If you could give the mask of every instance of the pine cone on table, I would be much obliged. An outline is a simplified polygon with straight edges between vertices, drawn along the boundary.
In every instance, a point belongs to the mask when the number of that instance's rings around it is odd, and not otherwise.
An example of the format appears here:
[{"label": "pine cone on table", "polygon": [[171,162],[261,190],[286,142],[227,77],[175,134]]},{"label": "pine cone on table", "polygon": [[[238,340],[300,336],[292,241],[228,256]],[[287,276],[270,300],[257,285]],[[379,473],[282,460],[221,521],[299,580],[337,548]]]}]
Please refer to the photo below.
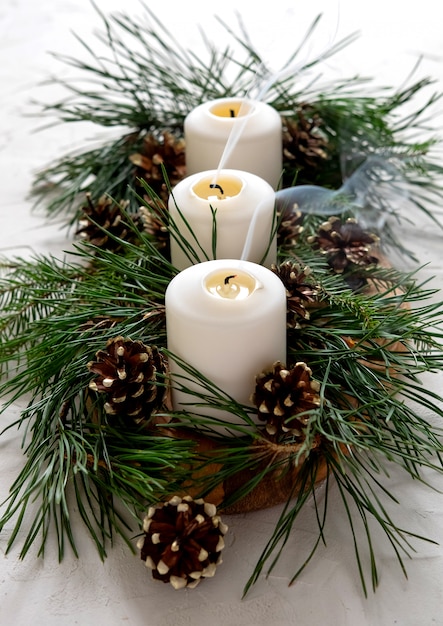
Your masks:
[{"label": "pine cone on table", "polygon": [[96,354],[96,361],[88,362],[88,369],[97,376],[88,384],[90,389],[96,392],[107,394],[107,400],[104,406],[105,411],[109,417],[121,417],[125,422],[129,420],[138,423],[149,420],[152,413],[161,408],[166,399],[167,390],[163,380],[158,377],[159,372],[163,377],[167,371],[167,362],[155,346],[147,346],[140,342],[119,336],[108,340],[105,350],[99,350]]},{"label": "pine cone on table", "polygon": [[311,378],[312,370],[303,362],[298,362],[291,369],[287,369],[281,362],[276,362],[270,371],[264,372],[256,377],[256,388],[251,400],[258,410],[258,418],[266,423],[265,429],[268,436],[278,441],[289,436],[297,442],[303,442],[305,438],[304,432],[310,419],[306,412],[316,409],[320,406],[319,383]]},{"label": "pine cone on table", "polygon": [[151,570],[154,578],[172,585],[175,589],[194,588],[204,578],[213,577],[217,566],[222,562],[221,553],[224,547],[224,536],[228,529],[217,514],[216,506],[201,499],[194,500],[191,496],[182,497],[175,496],[169,501],[150,508],[143,522],[144,537],[139,540],[138,546],[141,551],[141,558]]}]

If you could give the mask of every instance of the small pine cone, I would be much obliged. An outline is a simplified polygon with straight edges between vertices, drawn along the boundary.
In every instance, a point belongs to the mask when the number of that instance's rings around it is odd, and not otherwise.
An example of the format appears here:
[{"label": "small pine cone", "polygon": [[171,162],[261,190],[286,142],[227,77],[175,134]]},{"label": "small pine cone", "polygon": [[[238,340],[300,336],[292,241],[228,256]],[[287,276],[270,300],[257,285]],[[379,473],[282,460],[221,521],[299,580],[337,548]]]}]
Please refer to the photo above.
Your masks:
[{"label": "small pine cone", "polygon": [[293,207],[286,208],[283,214],[279,212],[277,213],[278,225],[277,238],[278,246],[282,248],[291,248],[295,246],[300,235],[304,231],[303,222],[303,214],[298,210]]},{"label": "small pine cone", "polygon": [[185,143],[183,137],[179,137],[168,131],[162,133],[160,138],[155,134],[149,133],[144,137],[140,152],[131,154],[129,158],[131,162],[135,165],[137,169],[134,177],[144,179],[158,196],[167,204],[169,195],[168,187],[165,182],[163,167],[165,170],[170,186],[173,187],[184,178],[186,174],[185,159]]},{"label": "small pine cone", "polygon": [[[81,207],[82,216],[79,220],[79,226],[76,235],[89,242],[97,247],[111,250],[115,250],[119,248],[120,244],[114,237],[126,241],[134,239],[133,231],[126,226],[123,212],[129,206],[129,201],[123,200],[118,203],[106,196],[101,196],[97,202],[93,202],[91,196],[88,192],[86,195],[86,204]],[[130,216],[136,225],[141,224],[139,215]]]},{"label": "small pine cone", "polygon": [[[159,209],[149,198],[145,197],[144,199],[147,204],[150,205],[150,208],[144,206],[140,208],[140,213],[143,225],[143,230],[154,239],[157,248],[162,251],[167,255],[169,254],[170,240],[170,233],[162,217],[159,213]],[[167,216],[167,209],[165,205],[162,205],[162,214]]]},{"label": "small pine cone", "polygon": [[286,289],[288,314],[287,321],[289,327],[296,328],[300,328],[300,320],[309,321],[310,315],[307,306],[317,302],[317,298],[319,291],[319,286],[313,283],[310,279],[310,269],[307,267],[302,267],[299,263],[288,260],[278,266],[272,265],[271,269],[282,281]]},{"label": "small pine cone", "polygon": [[146,346],[141,342],[118,336],[107,341],[106,350],[99,350],[96,354],[97,361],[88,363],[88,369],[97,376],[90,382],[89,388],[94,391],[107,394],[108,398],[104,406],[106,413],[110,416],[130,418],[136,423],[148,420],[153,412],[161,407],[166,398],[167,390],[165,386],[157,380],[157,373],[165,374],[167,370],[167,363],[155,346]]},{"label": "small pine cone", "polygon": [[268,435],[274,439],[279,440],[284,437],[290,436],[298,442],[302,442],[305,437],[304,430],[309,421],[309,416],[305,414],[308,410],[316,409],[320,405],[319,382],[311,379],[312,370],[303,362],[297,362],[293,368],[288,369],[280,362],[275,362],[271,371],[261,373],[256,379],[255,391],[251,399],[258,410],[258,418],[266,422],[265,428]]},{"label": "small pine cone", "polygon": [[331,217],[321,225],[316,236],[309,238],[309,242],[326,255],[330,266],[336,273],[342,273],[346,270],[350,269],[354,266],[365,267],[378,263],[377,257],[371,254],[372,246],[378,242],[378,237],[363,230],[354,218],[347,219],[344,223],[337,217]]},{"label": "small pine cone", "polygon": [[328,141],[321,128],[323,122],[318,114],[312,111],[312,108],[308,105],[304,104],[299,107],[296,113],[297,118],[283,118],[283,160],[292,170],[294,167],[298,170],[316,170],[319,166],[319,161],[323,161],[328,157],[327,153]]},{"label": "small pine cone", "polygon": [[224,547],[224,536],[228,529],[217,514],[216,506],[201,499],[195,500],[189,496],[182,497],[174,496],[169,501],[150,508],[143,522],[144,537],[139,540],[138,546],[141,551],[141,558],[151,570],[154,578],[170,584],[176,589],[193,588],[204,578],[214,577],[217,565],[222,562],[221,553]]}]

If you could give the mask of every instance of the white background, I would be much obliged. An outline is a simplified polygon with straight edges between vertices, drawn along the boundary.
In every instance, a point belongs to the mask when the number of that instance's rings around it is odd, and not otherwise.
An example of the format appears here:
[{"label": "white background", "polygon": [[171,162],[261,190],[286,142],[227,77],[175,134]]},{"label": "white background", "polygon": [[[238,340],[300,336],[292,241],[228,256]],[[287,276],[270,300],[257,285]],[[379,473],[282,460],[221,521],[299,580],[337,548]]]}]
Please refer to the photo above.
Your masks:
[{"label": "white background", "polygon": [[[280,508],[228,519],[230,527],[224,561],[214,579],[203,582],[196,590],[175,592],[168,586],[152,581],[142,562],[117,541],[103,564],[80,524],[74,524],[81,555],[79,560],[68,554],[59,565],[50,540],[44,561],[31,552],[24,562],[18,558],[18,547],[4,555],[10,526],[0,537],[0,623],[5,626],[97,624],[146,626],[269,626],[316,626],[322,623],[357,626],[370,625],[424,626],[443,623],[443,497],[393,468],[385,483],[401,502],[391,508],[396,522],[434,539],[442,545],[414,542],[417,553],[406,565],[409,577],[406,581],[378,529],[373,532],[379,553],[380,588],[366,599],[362,594],[346,520],[334,488],[331,497],[325,549],[321,547],[308,568],[290,589],[287,584],[292,571],[291,553],[315,532],[310,504],[301,519],[285,554],[269,580],[261,579],[244,601],[240,593],[276,521]],[[54,101],[64,94],[55,84],[40,89],[37,84],[52,75],[60,76],[67,70],[49,52],[78,55],[83,54],[72,30],[94,46],[93,32],[102,22],[91,4],[85,0],[1,0],[0,13],[0,253],[17,256],[51,251],[58,255],[71,243],[64,229],[34,212],[28,194],[35,172],[63,153],[103,134],[85,125],[66,125],[35,133],[44,121],[30,115],[39,110],[30,101]],[[442,20],[436,0],[413,2],[375,0],[365,3],[348,0],[313,0],[306,2],[274,0],[260,7],[249,2],[226,0],[221,2],[147,2],[182,45],[198,50],[201,43],[198,26],[222,49],[227,42],[226,32],[213,17],[218,15],[238,32],[235,10],[241,15],[252,42],[276,72],[286,60],[318,13],[324,14],[308,54],[316,54],[352,32],[360,32],[359,39],[322,67],[324,80],[357,75],[372,77],[376,86],[401,86],[421,55],[423,60],[414,77],[431,76],[436,80],[431,90],[443,91],[443,53]],[[426,267],[420,271],[423,277],[435,276],[431,285],[443,288],[442,238],[426,224],[418,224],[409,241]],[[23,462],[20,448],[21,434],[12,431],[0,438],[0,501],[4,498]],[[107,13],[118,9],[133,16],[144,15],[141,3],[135,1],[97,0],[96,4]],[[442,375],[427,375],[423,384],[441,393]],[[18,416],[19,406],[11,408],[1,419],[4,425]],[[440,134],[441,120],[437,105],[432,124]],[[427,475],[442,490],[443,477]]]}]

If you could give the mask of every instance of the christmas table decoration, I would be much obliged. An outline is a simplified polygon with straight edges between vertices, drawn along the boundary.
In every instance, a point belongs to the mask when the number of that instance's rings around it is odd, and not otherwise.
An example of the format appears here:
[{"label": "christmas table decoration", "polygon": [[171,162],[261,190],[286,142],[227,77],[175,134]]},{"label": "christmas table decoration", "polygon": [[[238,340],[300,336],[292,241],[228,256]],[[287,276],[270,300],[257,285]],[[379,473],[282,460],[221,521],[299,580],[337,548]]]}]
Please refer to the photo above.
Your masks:
[{"label": "christmas table decoration", "polygon": [[[127,132],[98,146],[64,156],[37,175],[33,190],[48,219],[63,215],[67,226],[75,226],[75,245],[63,260],[49,256],[3,259],[0,292],[1,392],[5,408],[26,397],[26,407],[12,427],[23,428],[26,461],[1,510],[0,529],[13,522],[8,549],[23,535],[21,557],[38,541],[42,555],[46,542],[56,539],[61,560],[68,544],[77,555],[71,500],[103,559],[116,534],[122,536],[157,578],[177,589],[190,588],[216,573],[228,530],[227,516],[280,504],[281,514],[245,587],[245,594],[263,572],[272,571],[296,526],[297,516],[310,501],[318,531],[307,556],[294,555],[294,582],[324,540],[329,499],[317,497],[317,485],[338,490],[364,593],[368,592],[368,573],[362,565],[362,552],[370,553],[369,578],[374,589],[378,583],[375,547],[371,539],[370,518],[383,528],[403,571],[413,540],[427,539],[397,525],[376,493],[388,464],[395,463],[421,482],[423,468],[442,473],[441,398],[421,383],[421,375],[443,370],[442,307],[431,285],[420,281],[420,272],[396,269],[389,260],[392,252],[410,255],[400,235],[406,218],[429,219],[441,228],[431,209],[443,200],[442,169],[433,153],[439,139],[426,133],[425,117],[436,96],[401,118],[401,109],[430,85],[428,79],[372,97],[359,77],[298,90],[299,77],[352,41],[352,36],[308,63],[289,59],[284,70],[273,77],[247,39],[226,28],[245,58],[209,44],[207,64],[181,47],[151,13],[146,23],[120,14],[103,18],[111,60],[92,57],[91,62],[61,58],[93,79],[89,90],[61,81],[71,96],[44,109],[64,123],[86,120],[103,127],[127,127]],[[254,87],[261,101],[277,115],[281,136],[275,208],[264,239],[254,229],[261,198],[256,198],[237,258],[217,258],[217,216],[227,195],[221,183],[230,159],[211,175],[204,227],[209,234],[204,246],[176,200],[177,216],[169,209],[174,188],[187,180],[185,119],[199,106],[212,101],[246,102],[245,118],[254,108]],[[181,296],[169,305],[166,291],[188,276],[186,305],[195,316],[207,305],[203,326],[179,330]],[[269,337],[282,337],[274,356],[269,349],[252,374],[249,370],[250,354],[260,354]],[[247,261],[248,238],[260,237],[262,260]],[[171,260],[171,242],[183,251],[189,268],[176,267]],[[245,332],[243,309],[262,320],[256,332]],[[282,297],[283,307],[271,313],[278,296],[265,298],[268,278]],[[212,367],[204,371],[192,363],[194,349]],[[232,108],[231,126],[246,124],[240,109]],[[360,547],[355,532],[361,523],[368,541]],[[274,242],[277,254],[267,268],[263,263]],[[172,350],[168,342],[176,331],[182,334]],[[432,419],[424,419],[417,408],[424,407]],[[197,275],[209,265],[218,271]],[[221,374],[216,383],[206,372]],[[383,487],[387,500],[396,495]],[[217,319],[217,306],[227,313]],[[316,20],[306,39],[315,34]]]}]

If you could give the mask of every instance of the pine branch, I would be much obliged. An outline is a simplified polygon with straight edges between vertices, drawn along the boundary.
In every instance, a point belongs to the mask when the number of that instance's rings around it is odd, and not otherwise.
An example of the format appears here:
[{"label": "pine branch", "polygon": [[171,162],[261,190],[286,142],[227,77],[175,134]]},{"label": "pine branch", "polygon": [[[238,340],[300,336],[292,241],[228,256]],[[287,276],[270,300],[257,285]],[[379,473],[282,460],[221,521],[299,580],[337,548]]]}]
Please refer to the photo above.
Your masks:
[{"label": "pine branch", "polygon": [[[314,487],[326,463],[326,494],[334,483],[340,495],[364,592],[369,589],[366,560],[373,589],[379,584],[372,521],[376,522],[391,546],[402,570],[418,536],[397,526],[382,498],[397,503],[385,482],[392,463],[420,482],[423,469],[442,472],[442,398],[422,384],[422,375],[443,370],[442,302],[435,301],[436,291],[415,272],[402,272],[372,264],[346,267],[339,276],[311,240],[324,217],[306,215],[295,246],[280,246],[277,258],[307,265],[315,292],[308,314],[288,330],[288,367],[303,360],[319,387],[319,404],[301,414],[305,424],[302,435],[287,432],[277,446],[264,426],[256,424],[257,407],[240,404],[189,364],[167,351],[164,292],[176,272],[165,249],[137,220],[141,206],[174,239],[194,262],[202,249],[189,224],[186,238],[171,218],[157,188],[135,166],[148,138],[156,140],[166,131],[182,140],[184,115],[203,100],[247,93],[266,66],[242,29],[240,36],[225,24],[228,33],[245,54],[242,59],[227,46],[221,52],[206,38],[207,59],[183,48],[147,8],[150,21],[145,25],[124,15],[102,16],[105,31],[98,37],[109,53],[99,58],[90,45],[80,40],[91,61],[59,56],[62,62],[86,75],[86,82],[63,82],[69,97],[43,110],[63,123],[87,120],[104,127],[127,126],[127,133],[117,140],[60,159],[37,176],[35,191],[42,198],[55,191],[47,213],[72,212],[71,224],[78,220],[78,210],[87,192],[93,205],[105,194],[116,202],[130,200],[119,214],[128,239],[91,218],[90,223],[103,235],[110,247],[78,242],[66,261],[44,256],[4,262],[0,286],[0,363],[6,375],[0,386],[5,406],[30,394],[29,405],[9,428],[22,428],[26,462],[5,503],[0,528],[15,519],[7,550],[16,542],[29,513],[31,518],[22,547],[23,557],[38,540],[41,555],[54,528],[60,559],[68,546],[77,553],[69,501],[71,494],[102,559],[117,534],[131,547],[130,535],[144,507],[182,491],[192,468],[198,476],[193,487],[203,495],[241,475],[248,476],[233,493],[226,493],[221,507],[234,506],[265,481],[283,478],[297,469],[292,492],[245,588],[245,594],[268,566],[268,573],[275,568],[306,503],[312,498],[318,533],[297,565],[291,583],[300,575],[326,537],[328,497],[321,506]],[[369,152],[398,159],[411,204],[436,221],[428,202],[442,202],[441,167],[432,154],[437,141],[428,125],[430,112],[439,96],[435,94],[404,118],[400,111],[431,85],[428,79],[367,97],[367,84],[358,77],[320,86],[315,77],[301,93],[298,79],[352,40],[348,38],[310,61],[297,63],[303,47],[316,30],[318,18],[284,66],[298,70],[284,74],[269,87],[266,98],[286,119],[300,124],[308,114],[321,119],[322,142],[313,165],[286,162],[282,184],[311,184],[336,190]],[[189,395],[189,405],[175,412],[165,405],[155,415],[168,426],[111,421],[102,396],[88,387],[92,377],[87,364],[115,337],[127,337],[158,348],[163,358],[178,360],[184,374],[173,383]],[[225,410],[237,419],[226,434],[220,432],[214,409]],[[384,242],[402,249],[393,220],[384,230]],[[172,193],[166,164],[162,164],[161,192]],[[210,443],[210,454],[195,447],[196,434]],[[212,241],[214,251],[217,237],[217,213],[213,210]],[[420,408],[437,418],[437,427],[421,417]],[[169,379],[160,373],[157,385],[164,388]],[[221,467],[217,473],[204,472],[215,462]]]}]

